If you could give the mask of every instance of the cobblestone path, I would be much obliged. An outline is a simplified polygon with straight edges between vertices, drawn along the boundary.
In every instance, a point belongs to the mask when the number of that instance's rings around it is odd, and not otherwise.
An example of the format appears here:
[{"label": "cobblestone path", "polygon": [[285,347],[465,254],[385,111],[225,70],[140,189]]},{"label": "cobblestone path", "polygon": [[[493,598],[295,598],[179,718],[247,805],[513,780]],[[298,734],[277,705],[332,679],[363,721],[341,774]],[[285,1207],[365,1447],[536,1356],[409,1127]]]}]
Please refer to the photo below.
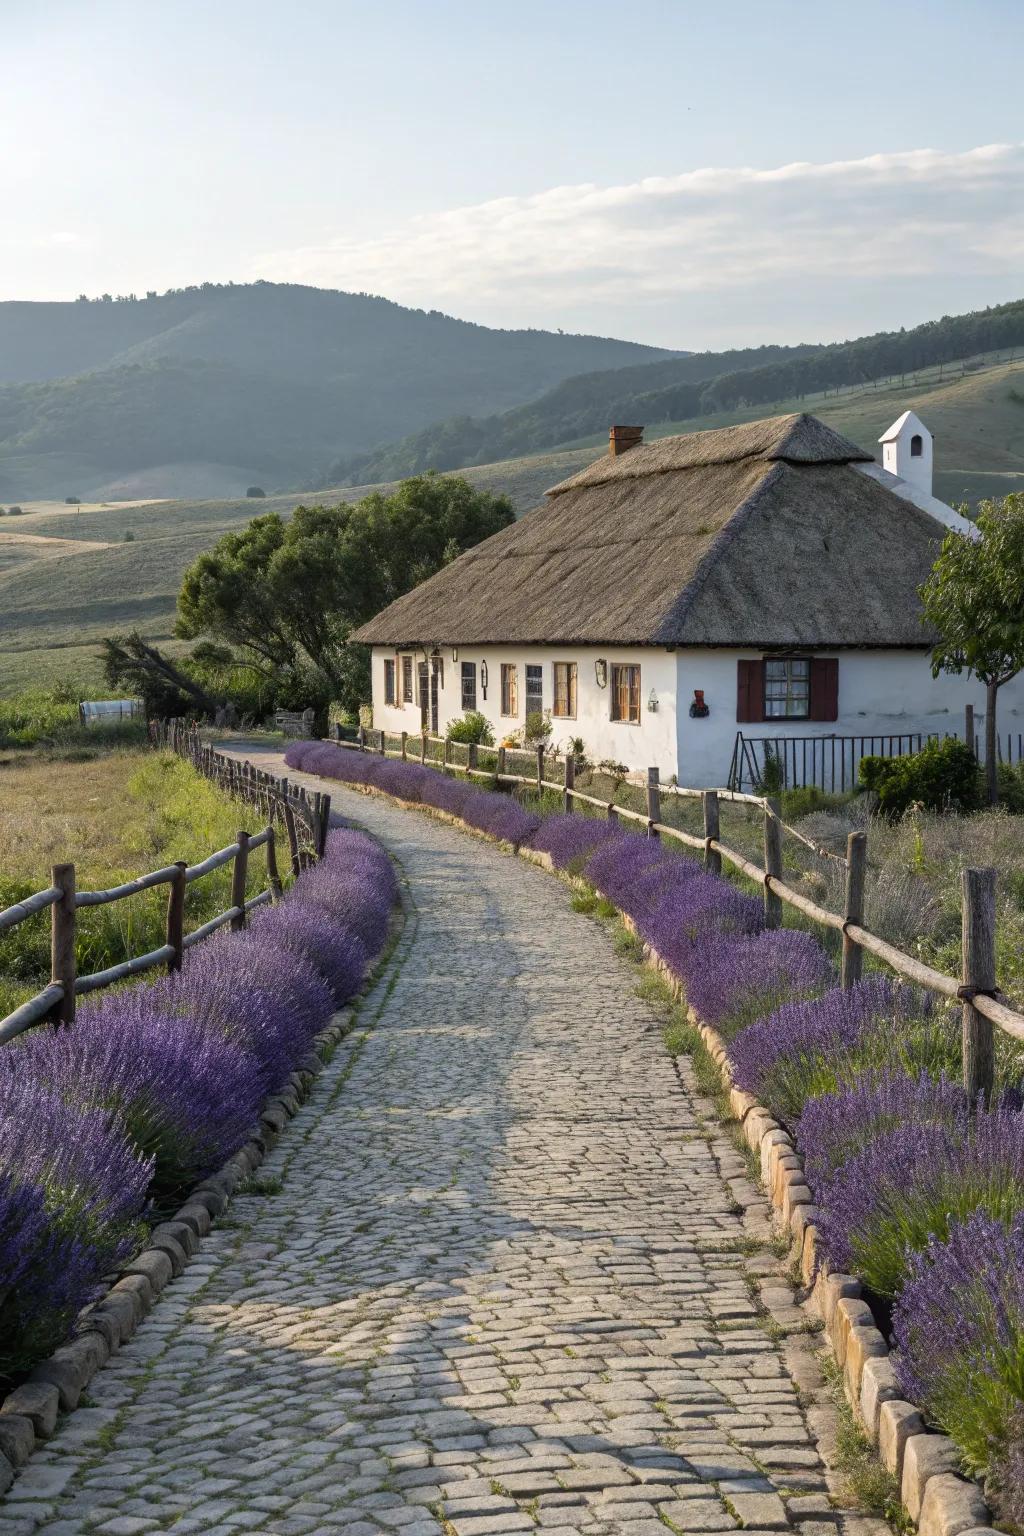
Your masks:
[{"label": "cobblestone path", "polygon": [[877,1524],[836,1514],[791,1369],[814,1359],[806,1333],[788,1339],[755,1299],[759,1273],[784,1325],[801,1319],[776,1277],[778,1260],[743,1235],[764,1218],[733,1147],[708,1121],[663,1047],[659,1020],[595,920],[572,912],[565,888],[548,875],[438,822],[335,787],[335,806],[375,831],[402,861],[410,913],[389,973],[362,1006],[353,1031],[262,1169],[131,1341],[92,1382],[88,1406],[70,1415],[0,1504],[0,1533],[270,1532],[475,1536],[533,1530],[652,1536],[801,1525],[806,1536]]}]

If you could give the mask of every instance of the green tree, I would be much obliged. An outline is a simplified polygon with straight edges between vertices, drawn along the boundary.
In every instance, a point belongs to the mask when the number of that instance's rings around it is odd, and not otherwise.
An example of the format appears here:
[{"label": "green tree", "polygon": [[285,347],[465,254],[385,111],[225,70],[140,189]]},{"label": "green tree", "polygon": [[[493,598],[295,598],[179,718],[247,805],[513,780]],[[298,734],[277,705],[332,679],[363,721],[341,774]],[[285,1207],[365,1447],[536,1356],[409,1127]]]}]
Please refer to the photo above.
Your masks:
[{"label": "green tree", "polygon": [[348,644],[351,630],[467,549],[515,520],[510,500],[475,489],[462,478],[428,474],[403,482],[390,497],[376,492],[358,503],[329,507],[299,507],[287,522],[274,512],[254,519],[244,530],[227,534],[186,571],[178,601],[177,635],[186,639],[215,639],[236,648],[244,660],[269,673],[298,675],[311,667],[325,679],[332,697],[352,709],[366,697],[368,680],[367,648]]},{"label": "green tree", "polygon": [[977,515],[978,538],[952,530],[947,534],[931,574],[921,589],[925,620],[941,637],[932,652],[932,672],[970,673],[986,686],[986,741],[985,758],[987,799],[993,805],[997,798],[997,691],[1024,667],[1024,493],[1017,492],[999,501],[983,501]]}]

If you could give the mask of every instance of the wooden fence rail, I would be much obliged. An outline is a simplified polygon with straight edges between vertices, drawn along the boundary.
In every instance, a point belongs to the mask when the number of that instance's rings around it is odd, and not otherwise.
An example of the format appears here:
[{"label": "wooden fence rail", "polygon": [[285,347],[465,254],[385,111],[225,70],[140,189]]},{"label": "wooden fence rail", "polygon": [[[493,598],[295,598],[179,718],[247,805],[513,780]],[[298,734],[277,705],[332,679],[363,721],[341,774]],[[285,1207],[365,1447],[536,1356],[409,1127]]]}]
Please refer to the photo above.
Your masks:
[{"label": "wooden fence rail", "polygon": [[[917,986],[963,1004],[964,1083],[972,1098],[991,1096],[994,1076],[994,1025],[1016,1040],[1024,1042],[1024,1015],[1002,1003],[995,981],[995,871],[966,869],[962,873],[963,976],[952,978],[904,952],[862,926],[868,839],[863,831],[849,834],[846,858],[821,849],[783,822],[776,799],[726,788],[700,789],[659,783],[657,768],[648,769],[648,813],[642,813],[575,789],[575,763],[568,757],[561,782],[543,776],[544,747],[522,754],[536,759],[536,771],[518,774],[505,771],[507,756],[522,749],[484,748],[468,753],[465,765],[450,760],[451,743],[423,735],[420,760],[428,763],[427,742],[444,747],[440,768],[453,772],[560,795],[567,813],[577,801],[604,811],[610,819],[624,818],[644,826],[648,835],[671,839],[702,853],[706,869],[720,874],[723,861],[762,888],[767,926],[781,925],[783,904],[842,936],[842,984],[848,988],[861,978],[864,952],[870,953]],[[846,869],[845,913],[833,913],[782,880],[783,835],[793,835],[821,856],[838,860]],[[759,865],[720,840],[719,802],[743,803],[760,811],[764,822],[764,861]],[[701,800],[705,835],[696,835],[657,819],[662,796]],[[406,758],[409,746],[403,735],[399,749],[388,748],[386,732],[360,730],[357,741],[336,740],[337,745],[392,757]],[[481,752],[494,759],[494,767],[478,765]]]},{"label": "wooden fence rail", "polygon": [[[309,791],[210,749],[185,722],[150,722],[150,738],[153,745],[175,751],[232,797],[262,810],[268,822],[256,835],[240,829],[234,842],[193,865],[177,862],[107,889],[78,891],[74,863],[53,865],[50,886],[0,912],[0,935],[49,909],[51,928],[51,982],[0,1021],[0,1045],[42,1022],[72,1024],[77,998],[162,966],[170,973],[180,969],[184,952],[222,928],[243,929],[250,911],[280,899],[283,889],[277,858],[277,823],[286,829],[292,874],[323,856],[329,824],[331,797]],[[164,943],[153,950],[88,975],[77,975],[78,911],[118,902],[165,884],[168,888]],[[226,865],[232,865],[231,905],[193,931],[185,932],[188,887]],[[267,887],[252,898],[245,895],[250,857],[265,849]]]}]

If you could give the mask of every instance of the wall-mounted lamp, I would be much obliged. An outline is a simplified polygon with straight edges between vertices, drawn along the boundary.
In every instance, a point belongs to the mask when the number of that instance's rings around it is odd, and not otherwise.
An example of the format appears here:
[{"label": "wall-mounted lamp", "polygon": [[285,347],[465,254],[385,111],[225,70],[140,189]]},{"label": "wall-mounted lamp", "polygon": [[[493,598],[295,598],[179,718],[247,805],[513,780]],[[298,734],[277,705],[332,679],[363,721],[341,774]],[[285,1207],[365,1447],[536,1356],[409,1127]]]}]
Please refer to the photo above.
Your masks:
[{"label": "wall-mounted lamp", "polygon": [[602,689],[606,687],[608,676],[608,665],[606,659],[602,658],[598,658],[595,662],[595,672],[597,685]]},{"label": "wall-mounted lamp", "polygon": [[652,688],[649,695],[647,703],[647,708],[649,712],[657,712],[659,706],[656,691]]},{"label": "wall-mounted lamp", "polygon": [[453,647],[452,652],[452,659],[453,663],[457,663],[459,659],[459,652],[457,647]]},{"label": "wall-mounted lamp", "polygon": [[694,689],[694,699],[689,708],[689,714],[691,718],[707,718],[710,712],[709,706],[705,703],[704,690],[698,689]]},{"label": "wall-mounted lamp", "polygon": [[488,684],[488,667],[485,659],[481,663],[481,684],[483,697],[486,701]]}]

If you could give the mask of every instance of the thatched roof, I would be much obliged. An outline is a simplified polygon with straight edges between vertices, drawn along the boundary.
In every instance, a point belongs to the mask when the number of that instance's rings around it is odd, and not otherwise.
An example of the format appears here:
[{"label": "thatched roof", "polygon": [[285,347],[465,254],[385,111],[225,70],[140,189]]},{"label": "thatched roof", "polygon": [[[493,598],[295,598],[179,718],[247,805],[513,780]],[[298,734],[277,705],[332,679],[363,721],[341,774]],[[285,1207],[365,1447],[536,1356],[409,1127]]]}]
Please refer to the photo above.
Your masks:
[{"label": "thatched roof", "polygon": [[353,637],[367,643],[406,647],[442,644],[551,644],[791,647],[921,647],[930,641],[921,624],[917,589],[933,564],[944,530],[936,520],[856,468],[871,457],[810,415],[792,415],[711,432],[662,439],[601,460],[549,491],[549,502],[468,552],[363,626]]}]

